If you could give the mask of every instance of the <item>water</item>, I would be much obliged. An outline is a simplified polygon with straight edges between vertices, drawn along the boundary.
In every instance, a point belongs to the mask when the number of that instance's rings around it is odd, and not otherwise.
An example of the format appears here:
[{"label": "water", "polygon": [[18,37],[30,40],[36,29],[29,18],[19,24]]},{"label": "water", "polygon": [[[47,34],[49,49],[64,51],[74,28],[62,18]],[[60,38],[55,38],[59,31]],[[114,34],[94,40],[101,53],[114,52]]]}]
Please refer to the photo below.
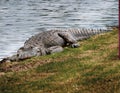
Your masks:
[{"label": "water", "polygon": [[11,55],[15,53],[19,47],[20,47],[24,44],[25,40],[29,38],[30,36],[45,30],[57,28],[78,28],[82,27],[89,28],[105,28],[106,25],[118,25],[118,0],[0,0],[0,58],[6,57]]}]

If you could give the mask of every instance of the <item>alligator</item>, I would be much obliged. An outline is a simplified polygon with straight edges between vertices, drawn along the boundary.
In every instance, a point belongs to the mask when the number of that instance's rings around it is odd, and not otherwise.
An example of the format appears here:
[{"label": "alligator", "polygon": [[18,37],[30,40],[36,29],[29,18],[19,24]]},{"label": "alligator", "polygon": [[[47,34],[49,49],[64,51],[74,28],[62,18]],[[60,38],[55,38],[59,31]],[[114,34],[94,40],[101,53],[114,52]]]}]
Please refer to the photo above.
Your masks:
[{"label": "alligator", "polygon": [[102,33],[110,31],[108,30],[102,29],[96,30],[98,29],[87,29],[83,28],[81,29],[76,29],[60,30],[55,30],[57,29],[41,32],[31,37],[27,40],[25,42],[23,47],[19,48],[15,55],[5,58],[3,58],[3,59],[0,63],[5,62],[17,61],[26,59],[30,58],[34,56],[40,56],[54,53],[63,51],[63,48],[67,46],[71,46],[73,48],[79,47],[80,46],[78,42],[79,41],[90,38],[91,36]]}]

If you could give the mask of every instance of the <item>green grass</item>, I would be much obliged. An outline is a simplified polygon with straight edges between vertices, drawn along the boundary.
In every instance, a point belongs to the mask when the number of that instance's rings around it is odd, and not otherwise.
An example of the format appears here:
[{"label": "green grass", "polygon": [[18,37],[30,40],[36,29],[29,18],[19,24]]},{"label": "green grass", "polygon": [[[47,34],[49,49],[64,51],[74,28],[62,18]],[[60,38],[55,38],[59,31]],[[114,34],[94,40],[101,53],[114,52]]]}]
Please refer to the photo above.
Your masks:
[{"label": "green grass", "polygon": [[120,93],[120,60],[118,60],[117,54],[118,48],[117,50],[118,45],[117,34],[118,33],[117,29],[115,29],[111,32],[99,35],[97,35],[87,40],[82,41],[80,42],[81,46],[81,47],[73,49],[71,48],[67,48],[62,52],[49,55],[46,56],[36,57],[23,61],[20,62],[6,63],[0,65],[0,93]]}]

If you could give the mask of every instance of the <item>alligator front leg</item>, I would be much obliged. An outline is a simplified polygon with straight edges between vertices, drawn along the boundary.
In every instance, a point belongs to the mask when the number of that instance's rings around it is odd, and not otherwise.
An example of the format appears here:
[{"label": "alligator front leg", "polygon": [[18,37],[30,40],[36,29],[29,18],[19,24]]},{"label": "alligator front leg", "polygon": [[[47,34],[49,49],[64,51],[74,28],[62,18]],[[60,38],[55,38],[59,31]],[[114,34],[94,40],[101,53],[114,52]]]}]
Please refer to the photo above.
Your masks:
[{"label": "alligator front leg", "polygon": [[60,46],[53,46],[51,47],[46,49],[46,53],[49,54],[55,53],[63,51],[63,48]]}]

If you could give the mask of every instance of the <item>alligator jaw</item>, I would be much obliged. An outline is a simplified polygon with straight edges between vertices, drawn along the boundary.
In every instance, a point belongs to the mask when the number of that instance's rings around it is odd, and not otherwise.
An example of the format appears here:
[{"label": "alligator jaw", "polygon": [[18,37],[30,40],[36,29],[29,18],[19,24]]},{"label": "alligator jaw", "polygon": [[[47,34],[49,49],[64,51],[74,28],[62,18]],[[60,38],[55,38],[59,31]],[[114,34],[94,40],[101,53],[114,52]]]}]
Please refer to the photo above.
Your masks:
[{"label": "alligator jaw", "polygon": [[18,59],[17,55],[14,55],[10,57],[7,57],[1,60],[0,63],[8,62],[17,61],[18,61]]}]

